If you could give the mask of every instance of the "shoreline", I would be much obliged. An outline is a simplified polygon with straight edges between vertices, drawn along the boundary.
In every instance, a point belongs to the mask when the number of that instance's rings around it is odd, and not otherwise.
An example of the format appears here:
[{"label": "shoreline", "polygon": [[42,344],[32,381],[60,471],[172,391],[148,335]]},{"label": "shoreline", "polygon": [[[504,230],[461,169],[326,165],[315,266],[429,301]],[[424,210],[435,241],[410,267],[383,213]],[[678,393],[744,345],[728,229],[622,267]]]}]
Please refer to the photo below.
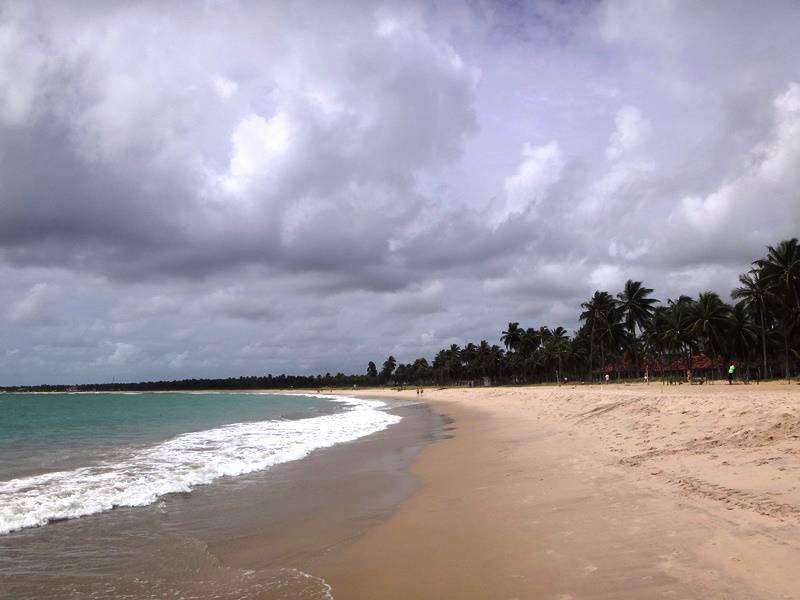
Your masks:
[{"label": "shoreline", "polygon": [[[417,599],[456,597],[463,599],[510,598],[608,598],[637,599],[653,597],[753,599],[768,598],[800,599],[800,574],[795,571],[800,548],[800,442],[800,388],[780,383],[743,386],[668,386],[639,384],[426,390],[424,401],[437,412],[454,418],[454,437],[425,447],[409,469],[424,483],[391,517],[321,563],[316,572],[332,585],[335,600],[356,598]],[[359,390],[354,395],[377,398],[414,398],[414,392]]]},{"label": "shoreline", "polygon": [[378,432],[357,439],[312,451],[306,457],[235,477],[222,478],[186,493],[169,494],[148,506],[125,507],[18,531],[0,537],[0,587],[19,600],[71,597],[113,598],[122,597],[259,598],[273,600],[329,598],[328,585],[314,574],[316,561],[345,545],[388,517],[420,484],[406,468],[419,450],[439,437],[443,422],[425,403],[405,402],[390,405],[386,410],[402,417],[400,421]]},{"label": "shoreline", "polygon": [[423,403],[415,403],[387,409],[392,413],[402,415],[402,420],[386,429],[359,439],[314,451],[303,459],[278,465],[254,477],[263,480],[255,485],[243,482],[247,508],[234,519],[246,525],[238,527],[233,535],[228,524],[207,542],[209,551],[224,565],[239,569],[297,568],[312,573],[319,559],[338,550],[385,520],[419,488],[421,482],[408,469],[421,450],[440,438],[443,427],[442,418]]}]

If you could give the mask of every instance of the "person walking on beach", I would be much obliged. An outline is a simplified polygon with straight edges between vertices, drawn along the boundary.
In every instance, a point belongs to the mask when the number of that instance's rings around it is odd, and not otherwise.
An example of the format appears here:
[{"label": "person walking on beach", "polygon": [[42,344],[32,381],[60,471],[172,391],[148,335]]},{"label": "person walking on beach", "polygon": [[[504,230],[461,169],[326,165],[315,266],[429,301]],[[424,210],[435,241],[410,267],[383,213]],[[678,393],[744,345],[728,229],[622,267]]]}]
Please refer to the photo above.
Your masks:
[{"label": "person walking on beach", "polygon": [[647,367],[645,368],[644,377],[644,383],[647,384],[649,383],[649,367]]},{"label": "person walking on beach", "polygon": [[734,377],[735,365],[731,362],[728,369],[728,380],[729,384],[732,384],[733,378]]}]

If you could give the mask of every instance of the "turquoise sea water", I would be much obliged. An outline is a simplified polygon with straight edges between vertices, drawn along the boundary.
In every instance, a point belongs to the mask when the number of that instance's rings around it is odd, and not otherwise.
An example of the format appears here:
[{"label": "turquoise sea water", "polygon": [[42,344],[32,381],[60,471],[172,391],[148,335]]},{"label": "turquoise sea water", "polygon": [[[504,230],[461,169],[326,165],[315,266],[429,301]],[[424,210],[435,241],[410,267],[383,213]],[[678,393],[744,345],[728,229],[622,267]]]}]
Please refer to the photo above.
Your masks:
[{"label": "turquoise sea water", "polygon": [[100,460],[105,457],[104,451],[112,454],[129,446],[159,442],[183,433],[206,430],[228,424],[289,418],[294,419],[309,417],[341,410],[341,406],[321,397],[265,394],[168,393],[112,393],[78,394],[0,394],[0,481]]},{"label": "turquoise sea water", "polygon": [[218,479],[266,469],[273,465],[302,458],[314,450],[345,442],[382,430],[400,419],[382,410],[383,402],[334,396],[207,393],[117,393],[113,394],[0,394],[0,535],[61,520],[99,513],[123,506],[145,506],[170,493],[185,492]]}]

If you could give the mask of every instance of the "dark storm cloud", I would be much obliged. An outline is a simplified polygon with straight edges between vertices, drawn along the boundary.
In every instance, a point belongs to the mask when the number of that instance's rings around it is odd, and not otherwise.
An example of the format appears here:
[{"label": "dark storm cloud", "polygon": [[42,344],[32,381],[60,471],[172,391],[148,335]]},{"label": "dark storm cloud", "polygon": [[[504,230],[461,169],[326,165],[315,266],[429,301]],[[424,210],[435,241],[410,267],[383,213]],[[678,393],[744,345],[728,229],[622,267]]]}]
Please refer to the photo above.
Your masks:
[{"label": "dark storm cloud", "polygon": [[467,339],[495,341],[505,321],[574,327],[579,302],[598,288],[615,292],[629,276],[644,280],[662,298],[714,288],[725,294],[765,245],[798,234],[800,222],[800,10],[796,3],[580,2],[495,3],[483,2],[178,3],[22,2],[0,1],[0,276],[2,381],[71,380],[238,374],[242,372],[357,370],[391,352],[403,361]]},{"label": "dark storm cloud", "polygon": [[[255,262],[290,269],[350,272],[353,262],[368,267],[388,263],[388,233],[414,219],[420,207],[414,188],[414,172],[456,158],[476,119],[471,105],[474,76],[447,44],[432,39],[408,16],[364,10],[361,4],[341,5],[316,26],[303,16],[313,9],[220,4],[197,16],[181,5],[89,5],[75,17],[53,4],[11,4],[4,8],[7,63],[29,54],[42,57],[19,75],[27,81],[9,81],[2,147],[2,245],[7,262],[19,265],[62,265],[117,277],[142,278],[153,274],[200,275]],[[197,64],[187,61],[186,50],[198,51]],[[265,32],[251,27],[252,19],[261,19]],[[206,38],[216,39],[208,50],[199,48]],[[27,92],[14,101],[16,87]],[[272,28],[282,35],[263,38]],[[392,278],[378,277],[378,288]],[[211,50],[223,50],[222,60]]]}]

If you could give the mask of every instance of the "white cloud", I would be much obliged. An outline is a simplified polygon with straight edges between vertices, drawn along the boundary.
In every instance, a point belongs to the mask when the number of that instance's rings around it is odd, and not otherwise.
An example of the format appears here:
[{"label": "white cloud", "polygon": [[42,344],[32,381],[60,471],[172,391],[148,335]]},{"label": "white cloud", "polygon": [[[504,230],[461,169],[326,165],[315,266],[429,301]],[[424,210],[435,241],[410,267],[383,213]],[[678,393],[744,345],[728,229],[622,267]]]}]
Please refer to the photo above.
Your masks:
[{"label": "white cloud", "polygon": [[[717,189],[704,196],[693,195],[682,198],[678,215],[695,233],[706,236],[727,236],[733,230],[745,236],[755,234],[760,238],[763,233],[757,229],[759,223],[770,223],[770,227],[776,234],[791,235],[800,221],[800,204],[797,200],[797,190],[800,185],[800,85],[791,82],[785,91],[774,100],[773,130],[770,138],[757,146],[752,153],[752,162],[745,164],[738,175],[721,183]],[[770,208],[765,212],[767,203]]]},{"label": "white cloud", "polygon": [[533,207],[544,197],[550,187],[561,178],[565,163],[558,142],[552,141],[548,144],[534,147],[526,143],[523,147],[522,152],[523,160],[518,166],[516,172],[504,180],[504,187],[506,199],[504,212],[500,216],[499,221],[511,215],[524,213],[528,208]]},{"label": "white cloud", "polygon": [[236,82],[219,75],[215,75],[211,80],[214,91],[221,100],[226,101],[230,100],[238,91],[238,85]]},{"label": "white cloud", "polygon": [[250,114],[240,121],[231,137],[232,148],[229,169],[222,181],[226,193],[241,194],[256,185],[262,185],[274,182],[281,170],[281,161],[288,154],[292,138],[292,126],[288,116],[284,113],[279,112],[267,119],[260,115]]},{"label": "white cloud", "polygon": [[642,116],[641,112],[637,107],[628,105],[621,108],[617,113],[615,119],[615,129],[609,141],[606,151],[607,158],[611,160],[617,159],[644,144],[650,136],[652,129],[652,125],[650,121]]},{"label": "white cloud", "polygon": [[593,269],[589,276],[589,283],[596,289],[607,291],[611,291],[621,289],[627,277],[619,265],[602,263]]},{"label": "white cloud", "polygon": [[56,286],[46,283],[37,283],[28,291],[26,295],[11,305],[8,315],[12,322],[23,325],[52,325],[58,322],[58,300],[61,292]]},{"label": "white cloud", "polygon": [[24,124],[32,115],[37,98],[40,93],[47,64],[47,57],[33,36],[29,34],[17,20],[24,22],[30,17],[23,3],[4,5],[2,10],[9,13],[10,18],[0,20],[0,124],[14,126]]},{"label": "white cloud", "polygon": [[121,367],[130,365],[141,357],[141,349],[132,344],[123,342],[118,342],[113,345],[114,348],[110,355],[106,356],[101,362],[108,365]]}]

